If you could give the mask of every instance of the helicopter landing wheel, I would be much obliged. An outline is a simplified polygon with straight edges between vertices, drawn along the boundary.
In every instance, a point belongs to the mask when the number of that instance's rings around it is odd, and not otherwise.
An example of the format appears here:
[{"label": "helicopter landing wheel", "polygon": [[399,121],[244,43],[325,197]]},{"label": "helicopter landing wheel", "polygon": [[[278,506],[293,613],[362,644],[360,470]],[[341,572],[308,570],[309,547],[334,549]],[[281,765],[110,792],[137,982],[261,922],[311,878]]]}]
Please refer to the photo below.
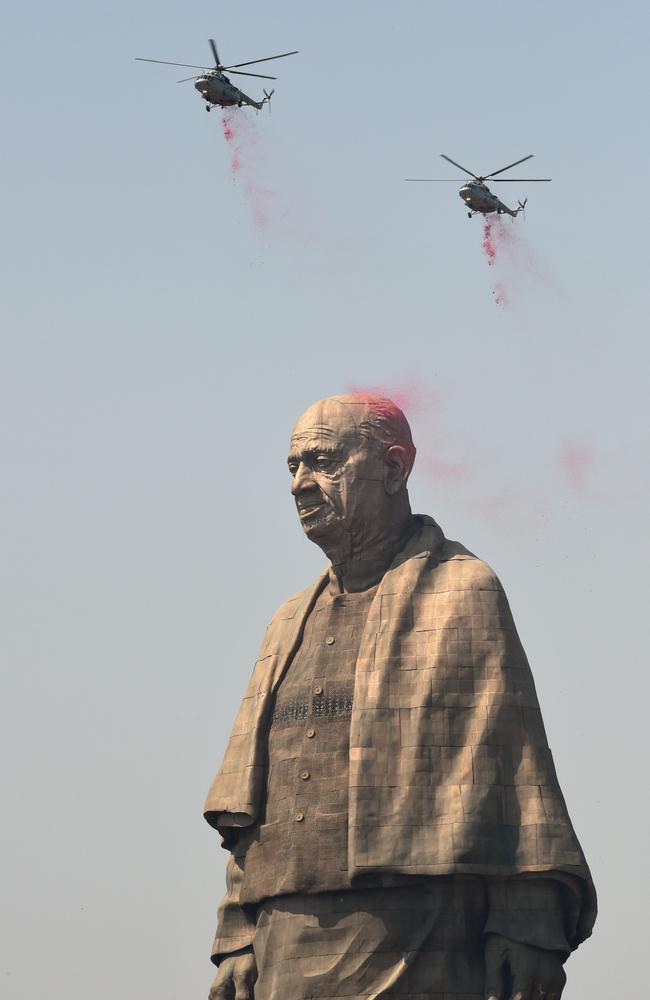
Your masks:
[{"label": "helicopter landing wheel", "polygon": [[206,111],[209,112],[211,111],[211,109],[210,105],[206,105]]},{"label": "helicopter landing wheel", "polygon": [[241,108],[242,107],[242,103],[243,102],[239,101],[237,106],[239,107],[237,108]]},{"label": "helicopter landing wheel", "polygon": [[472,213],[470,212],[468,212],[468,218],[472,219]]}]

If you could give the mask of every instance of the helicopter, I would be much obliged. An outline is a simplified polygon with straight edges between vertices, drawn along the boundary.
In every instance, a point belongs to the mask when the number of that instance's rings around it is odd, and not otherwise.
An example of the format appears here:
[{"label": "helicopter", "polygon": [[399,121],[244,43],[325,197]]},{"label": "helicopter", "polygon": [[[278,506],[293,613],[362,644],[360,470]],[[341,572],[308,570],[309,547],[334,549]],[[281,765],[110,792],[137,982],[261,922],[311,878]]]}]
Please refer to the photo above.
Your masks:
[{"label": "helicopter", "polygon": [[220,61],[215,39],[208,39],[215,62],[215,67],[198,66],[191,64],[184,64],[140,57],[135,57],[137,61],[144,61],[203,70],[200,75],[184,78],[176,82],[182,83],[194,80],[195,87],[206,102],[206,112],[215,106],[226,108],[236,106],[241,108],[244,103],[259,111],[265,104],[269,104],[274,91],[263,90],[264,96],[260,101],[254,100],[234,85],[225,74],[226,70],[234,74],[255,77],[274,81],[276,77],[243,71],[239,68],[296,54],[298,50],[260,59],[224,66]]},{"label": "helicopter", "polygon": [[[530,178],[526,179],[504,178],[497,178],[496,174],[500,174],[515,166],[532,158],[533,154],[527,156],[485,176],[479,176],[468,170],[446,155],[441,153],[441,157],[474,179],[469,181],[463,180],[458,194],[467,206],[469,219],[475,213],[486,215],[492,213],[507,214],[514,218],[525,209],[527,198],[522,202],[518,201],[517,209],[511,209],[500,200],[494,193],[490,191],[485,182],[494,178],[494,182],[549,182],[551,178]],[[411,182],[449,182],[458,183],[458,180],[446,179],[418,178],[406,178]]]}]

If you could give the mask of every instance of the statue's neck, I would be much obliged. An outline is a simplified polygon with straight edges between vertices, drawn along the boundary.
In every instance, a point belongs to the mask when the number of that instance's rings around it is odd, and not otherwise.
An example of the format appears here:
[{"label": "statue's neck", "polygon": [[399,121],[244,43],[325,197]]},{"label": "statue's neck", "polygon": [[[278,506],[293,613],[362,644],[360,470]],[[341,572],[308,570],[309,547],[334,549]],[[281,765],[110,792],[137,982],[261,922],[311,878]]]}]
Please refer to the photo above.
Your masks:
[{"label": "statue's neck", "polygon": [[336,593],[364,591],[378,583],[397,555],[404,547],[416,526],[409,509],[408,515],[396,523],[376,528],[362,539],[351,539],[348,547],[327,553],[332,563],[330,573],[330,588]]}]

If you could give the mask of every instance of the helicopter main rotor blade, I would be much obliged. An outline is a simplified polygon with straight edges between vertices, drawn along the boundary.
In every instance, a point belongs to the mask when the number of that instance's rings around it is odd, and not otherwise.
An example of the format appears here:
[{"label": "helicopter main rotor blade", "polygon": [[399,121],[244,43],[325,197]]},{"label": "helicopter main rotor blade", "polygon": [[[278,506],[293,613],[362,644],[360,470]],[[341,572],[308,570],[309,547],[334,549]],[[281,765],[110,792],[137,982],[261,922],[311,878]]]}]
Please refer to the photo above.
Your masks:
[{"label": "helicopter main rotor blade", "polygon": [[461,183],[465,183],[465,179],[446,179],[424,178],[407,178],[404,180],[411,182],[440,182]]},{"label": "helicopter main rotor blade", "polygon": [[277,77],[248,72],[244,72],[236,70],[229,70],[230,73],[234,75],[245,75],[245,76],[261,78],[269,80],[276,80]]},{"label": "helicopter main rotor blade", "polygon": [[510,169],[515,166],[532,158],[534,154],[530,154],[519,160],[515,161],[509,165],[505,167],[486,175],[486,179],[494,177],[498,174]]},{"label": "helicopter main rotor blade", "polygon": [[461,165],[444,154],[440,154],[442,158],[449,162],[453,165],[462,170],[463,172],[468,174],[478,180],[478,176],[472,172],[468,170]]},{"label": "helicopter main rotor blade", "polygon": [[495,183],[514,182],[520,183],[537,182],[549,182],[553,179],[549,178],[520,178],[522,179],[514,178],[496,178],[492,181]]},{"label": "helicopter main rotor blade", "polygon": [[195,76],[191,76],[193,77],[184,78],[175,82],[180,83],[187,82],[191,80],[195,80],[198,78]]},{"label": "helicopter main rotor blade", "polygon": [[219,67],[225,70],[238,68],[244,66],[286,57],[294,54],[298,54],[299,50],[293,50],[293,51],[261,59],[244,62],[237,64],[233,64],[230,66]]},{"label": "helicopter main rotor blade", "polygon": [[151,59],[140,57],[135,57],[136,61],[144,61],[161,64],[184,67],[187,68],[195,68],[203,70],[207,70],[212,67],[208,67],[191,64],[183,64],[175,62],[164,61],[155,59]]},{"label": "helicopter main rotor blade", "polygon": [[220,62],[217,47],[214,39],[209,39],[209,43],[212,50],[215,62],[215,65],[218,69],[220,66]]}]

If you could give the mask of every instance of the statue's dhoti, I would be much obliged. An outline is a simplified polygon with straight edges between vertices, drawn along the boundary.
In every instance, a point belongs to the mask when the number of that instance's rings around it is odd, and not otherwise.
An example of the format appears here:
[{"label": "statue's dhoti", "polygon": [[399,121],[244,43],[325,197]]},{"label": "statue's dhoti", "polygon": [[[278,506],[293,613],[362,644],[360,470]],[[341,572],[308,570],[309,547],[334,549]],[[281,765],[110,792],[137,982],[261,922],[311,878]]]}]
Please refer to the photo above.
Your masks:
[{"label": "statue's dhoti", "polygon": [[304,998],[360,1000],[394,994],[408,1000],[483,1000],[483,937],[487,914],[487,901],[482,879],[436,880],[434,885],[281,896],[261,904],[258,911],[254,944],[259,976],[255,989],[255,1000],[300,1000]]}]

